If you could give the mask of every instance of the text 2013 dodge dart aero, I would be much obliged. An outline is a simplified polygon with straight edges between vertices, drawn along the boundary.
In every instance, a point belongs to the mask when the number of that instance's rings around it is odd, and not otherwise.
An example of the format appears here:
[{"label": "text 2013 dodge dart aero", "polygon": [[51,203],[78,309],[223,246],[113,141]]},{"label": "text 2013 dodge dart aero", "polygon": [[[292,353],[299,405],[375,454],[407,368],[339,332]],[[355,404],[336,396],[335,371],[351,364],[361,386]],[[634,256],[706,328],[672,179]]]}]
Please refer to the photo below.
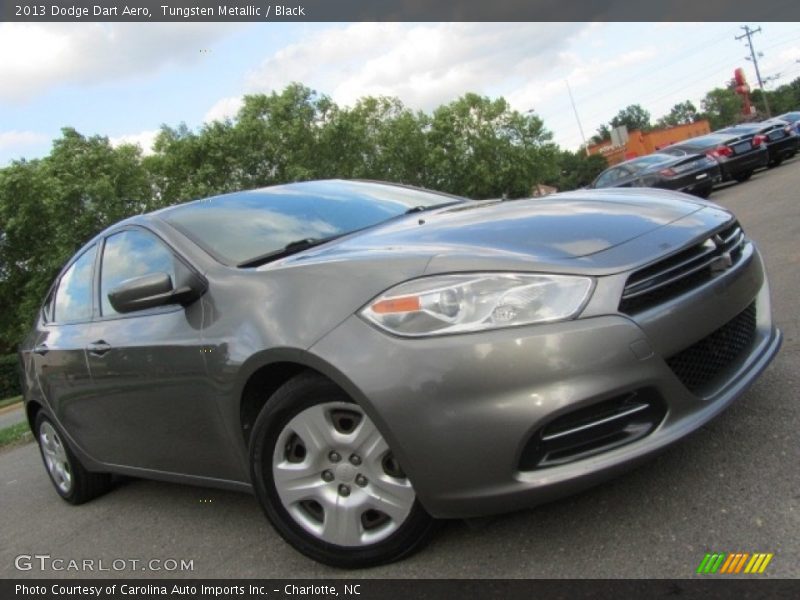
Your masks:
[{"label": "text 2013 dodge dart aero", "polygon": [[253,491],[276,530],[298,550],[322,562],[340,566],[363,566],[398,559],[419,548],[431,535],[435,519],[485,515],[534,505],[597,483],[642,460],[706,423],[742,394],[777,353],[782,338],[772,322],[768,287],[761,256],[731,212],[684,194],[648,189],[582,191],[520,201],[472,201],[414,188],[360,181],[319,181],[284,185],[205,199],[130,218],[95,236],[70,260],[56,280],[21,351],[27,412],[56,492],[69,502],[81,503],[107,490],[113,473]]}]

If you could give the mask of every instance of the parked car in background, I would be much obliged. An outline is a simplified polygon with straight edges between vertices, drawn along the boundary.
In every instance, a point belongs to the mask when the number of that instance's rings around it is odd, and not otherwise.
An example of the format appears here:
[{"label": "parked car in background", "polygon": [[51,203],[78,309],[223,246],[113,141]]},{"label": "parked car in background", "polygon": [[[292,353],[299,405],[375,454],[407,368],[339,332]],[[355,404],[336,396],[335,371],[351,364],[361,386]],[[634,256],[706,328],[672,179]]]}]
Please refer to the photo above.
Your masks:
[{"label": "parked car in background", "polygon": [[745,134],[741,135],[721,132],[716,132],[694,138],[663,148],[659,152],[676,156],[688,156],[698,154],[705,154],[715,159],[719,165],[723,181],[734,180],[742,182],[750,178],[755,170],[767,166],[769,161],[769,155],[766,144],[766,138],[758,134]]},{"label": "parked car in background", "polygon": [[687,195],[652,189],[585,190],[520,201],[476,201],[404,186],[355,181],[318,181],[283,185],[213,197],[131,217],[99,233],[77,252],[55,280],[20,351],[26,412],[56,493],[69,503],[80,504],[111,489],[111,473],[254,492],[275,529],[300,552],[332,566],[361,567],[399,559],[420,548],[434,531],[434,518],[473,517],[524,508],[576,492],[634,466],[705,425],[740,397],[777,354],[782,338],[773,321],[767,280],[760,254],[730,211]]},{"label": "parked car in background", "polygon": [[715,159],[703,153],[677,157],[669,154],[655,153],[617,164],[602,172],[589,187],[593,188],[624,187],[654,187],[691,193],[704,198],[709,196],[715,183],[721,181],[720,167]]},{"label": "parked car in background", "polygon": [[765,140],[769,155],[769,166],[774,167],[779,165],[786,159],[794,156],[798,150],[798,144],[800,140],[794,127],[786,121],[777,119],[770,119],[762,122],[742,124],[723,129],[717,132],[745,136],[762,136]]},{"label": "parked car in background", "polygon": [[793,111],[779,115],[775,118],[786,122],[790,124],[794,128],[796,133],[800,134],[800,111]]}]

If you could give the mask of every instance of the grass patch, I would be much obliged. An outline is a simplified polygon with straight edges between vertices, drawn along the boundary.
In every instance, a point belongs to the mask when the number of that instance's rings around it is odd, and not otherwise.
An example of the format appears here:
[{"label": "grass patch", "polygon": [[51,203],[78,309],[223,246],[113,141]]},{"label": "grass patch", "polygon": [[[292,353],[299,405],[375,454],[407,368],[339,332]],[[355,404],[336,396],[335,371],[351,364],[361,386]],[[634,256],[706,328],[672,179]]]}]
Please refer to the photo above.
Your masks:
[{"label": "grass patch", "polygon": [[0,430],[0,448],[19,443],[26,442],[33,439],[27,422],[22,422]]},{"label": "grass patch", "polygon": [[22,401],[22,396],[15,396],[4,399],[0,400],[0,409],[10,405],[18,403]]}]

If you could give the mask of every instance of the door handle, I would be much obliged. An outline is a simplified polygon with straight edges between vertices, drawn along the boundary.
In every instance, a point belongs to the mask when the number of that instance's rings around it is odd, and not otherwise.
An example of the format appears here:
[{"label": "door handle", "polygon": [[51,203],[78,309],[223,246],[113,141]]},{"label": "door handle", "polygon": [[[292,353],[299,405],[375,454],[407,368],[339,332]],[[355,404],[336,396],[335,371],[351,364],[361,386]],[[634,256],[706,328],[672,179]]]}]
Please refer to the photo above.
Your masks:
[{"label": "door handle", "polygon": [[35,347],[33,351],[36,354],[42,356],[46,355],[49,351],[49,349],[46,344],[43,343]]},{"label": "door handle", "polygon": [[109,344],[102,340],[101,340],[88,344],[86,348],[89,353],[96,356],[102,356],[108,352],[112,348]]}]

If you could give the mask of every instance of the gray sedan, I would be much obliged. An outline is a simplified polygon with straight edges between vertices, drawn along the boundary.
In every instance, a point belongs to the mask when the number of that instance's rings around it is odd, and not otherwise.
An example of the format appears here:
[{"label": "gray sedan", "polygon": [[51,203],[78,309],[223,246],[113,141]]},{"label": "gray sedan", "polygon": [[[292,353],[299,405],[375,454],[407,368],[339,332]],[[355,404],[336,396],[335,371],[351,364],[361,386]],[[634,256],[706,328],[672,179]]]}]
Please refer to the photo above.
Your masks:
[{"label": "gray sedan", "polygon": [[199,200],[128,219],[102,232],[80,249],[57,277],[20,352],[27,415],[55,490],[64,500],[78,505],[109,490],[112,473],[254,492],[275,529],[300,552],[333,566],[356,567],[397,560],[420,548],[431,537],[437,519],[479,516],[527,507],[569,494],[620,473],[702,426],[738,398],[776,355],[782,338],[772,321],[768,286],[760,254],[730,211],[684,194],[655,190],[593,190],[518,201],[473,201],[410,187],[357,181],[320,181],[285,185]]}]

